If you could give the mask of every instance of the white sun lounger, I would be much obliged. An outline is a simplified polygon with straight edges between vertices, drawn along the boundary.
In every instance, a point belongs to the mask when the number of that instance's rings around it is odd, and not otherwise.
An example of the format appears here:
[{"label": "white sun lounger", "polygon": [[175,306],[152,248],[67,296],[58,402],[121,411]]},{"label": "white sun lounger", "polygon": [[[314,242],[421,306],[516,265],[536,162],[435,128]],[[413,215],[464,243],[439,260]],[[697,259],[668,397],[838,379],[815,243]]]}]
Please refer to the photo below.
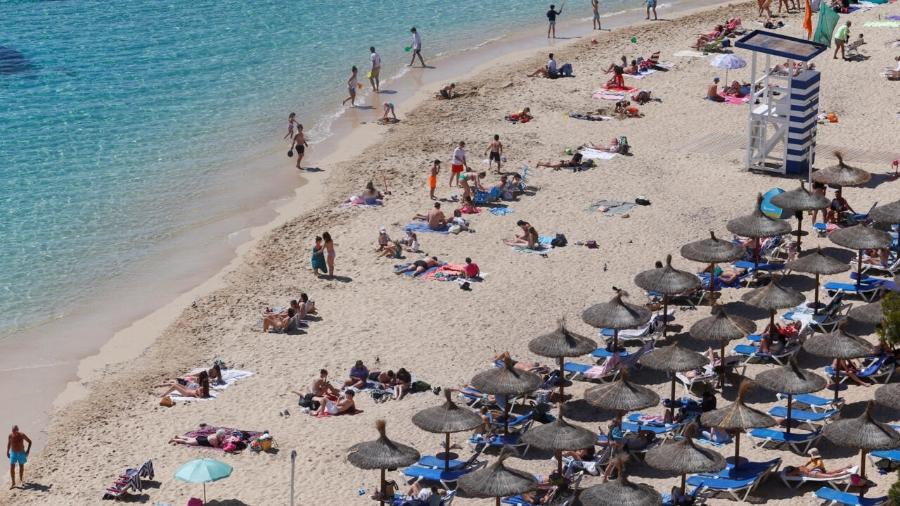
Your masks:
[{"label": "white sun lounger", "polygon": [[855,466],[838,476],[826,476],[818,477],[814,475],[809,476],[803,475],[788,475],[786,471],[782,470],[779,474],[780,479],[788,488],[797,489],[806,484],[825,484],[837,490],[847,491],[851,484],[850,479],[851,475],[858,472],[858,466]]}]

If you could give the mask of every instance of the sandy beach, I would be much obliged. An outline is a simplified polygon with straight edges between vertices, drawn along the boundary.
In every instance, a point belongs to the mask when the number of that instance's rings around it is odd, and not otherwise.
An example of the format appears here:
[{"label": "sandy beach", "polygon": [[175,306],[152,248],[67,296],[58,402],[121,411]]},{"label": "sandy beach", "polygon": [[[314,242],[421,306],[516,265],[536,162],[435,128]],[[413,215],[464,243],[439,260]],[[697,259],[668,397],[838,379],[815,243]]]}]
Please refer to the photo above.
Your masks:
[{"label": "sandy beach", "polygon": [[[398,112],[401,122],[390,126],[366,124],[347,137],[330,158],[315,160],[326,172],[310,176],[302,190],[309,198],[295,200],[215,278],[176,299],[142,325],[125,330],[79,368],[83,376],[58,399],[45,449],[30,458],[26,479],[33,486],[0,493],[0,504],[99,504],[103,491],[123,469],[153,459],[159,486],[145,489],[142,502],[180,504],[201,494],[200,487],[171,479],[178,466],[191,458],[214,457],[234,465],[232,477],[206,487],[213,504],[288,505],[289,453],[297,450],[297,504],[370,504],[357,494],[362,486],[371,495],[378,473],[358,470],[345,461],[347,447],[375,437],[375,420],[386,419],[390,436],[429,455],[439,449],[440,437],[415,428],[410,416],[443,400],[427,392],[383,404],[359,394],[357,415],[318,419],[303,415],[291,390],[306,390],[320,368],[327,368],[337,383],[358,359],[374,370],[405,368],[431,385],[455,389],[489,366],[494,355],[507,350],[517,359],[548,362],[528,353],[527,341],[553,328],[562,317],[573,331],[596,338],[596,331],[580,321],[586,306],[611,299],[614,285],[629,291],[633,303],[647,302],[632,277],[672,253],[677,268],[696,272],[703,267],[678,256],[680,246],[715,231],[726,238],[725,221],[751,212],[757,195],[773,187],[793,189],[797,181],[744,171],[748,107],[710,102],[702,98],[713,77],[723,75],[705,59],[674,56],[726,18],[741,17],[746,29],[757,29],[755,6],[746,3],[704,9],[663,21],[604,31],[553,49],[559,62],[573,64],[576,78],[552,80],[524,77],[546,62],[546,49],[522,51],[480,66],[466,79],[456,81],[464,97],[450,101],[431,99],[438,86],[425,86]],[[833,149],[846,149],[846,162],[874,173],[867,188],[845,188],[844,195],[857,211],[898,199],[900,183],[887,176],[900,130],[896,84],[878,75],[881,68],[894,65],[896,30],[864,27],[863,23],[897,12],[896,3],[851,15],[855,35],[864,32],[863,61],[832,60],[830,49],[814,60],[822,75],[820,112],[836,112],[839,123],[819,125],[817,168],[834,164]],[[444,161],[436,193],[442,200],[462,193],[448,186],[450,154],[460,139],[468,144],[469,166],[481,171],[484,151],[494,133],[501,135],[508,172],[528,167],[529,194],[509,203],[510,213],[500,217],[486,211],[467,216],[475,233],[418,235],[424,252],[455,264],[470,256],[488,275],[468,292],[456,283],[395,276],[392,265],[421,258],[408,252],[405,260],[378,259],[374,253],[379,226],[398,239],[413,216],[431,208],[426,181],[431,159]],[[641,105],[642,118],[593,122],[568,117],[614,104],[590,97],[609,78],[601,71],[624,54],[630,59],[657,51],[672,69],[625,83],[649,90],[662,101]],[[166,445],[168,439],[203,424],[271,431],[280,450],[275,454],[225,453]],[[232,368],[254,372],[211,399],[180,403],[170,409],[159,405],[160,384],[219,358]],[[316,301],[320,317],[300,334],[262,333],[258,323],[264,308],[285,305],[302,291]],[[536,168],[537,162],[565,159],[564,150],[589,142],[606,144],[626,135],[634,156],[617,156],[583,172]],[[542,235],[566,234],[570,244],[545,256],[516,252],[501,242],[514,236],[518,219],[530,221]],[[311,272],[309,259],[314,237],[327,230],[335,238],[337,279],[319,279]],[[814,486],[792,491],[773,478],[754,495],[753,502],[815,504]],[[340,205],[371,181],[391,189],[383,207],[361,208]],[[678,479],[636,462],[629,467],[632,478],[667,493]],[[632,201],[642,195],[652,204],[633,208],[626,217],[607,217],[590,209],[599,199]],[[857,453],[822,440],[818,447],[831,468],[858,463]],[[788,451],[754,449],[748,442],[740,453],[754,461],[782,457],[784,465],[800,465],[807,459]],[[511,466],[546,475],[551,469],[550,454],[534,449]],[[695,310],[677,310],[675,340],[681,340],[692,323],[709,315],[708,305]],[[843,392],[849,414],[859,413],[876,388],[852,387]],[[668,397],[669,382],[665,376],[643,368],[630,377]],[[612,419],[612,413],[598,411],[576,422],[593,430]],[[536,119],[523,125],[505,121],[503,116],[529,106]],[[780,32],[802,37],[801,14],[790,14]],[[883,496],[895,477],[868,473],[877,485],[868,496]],[[766,410],[776,403],[774,396],[761,390],[750,395],[754,407]],[[821,371],[826,362],[801,352],[800,365]],[[804,237],[804,247],[834,247],[828,238]],[[900,411],[877,410],[880,420],[898,423]],[[722,303],[737,301],[746,289],[723,291]],[[577,381],[569,391],[579,400],[591,383]],[[751,364],[745,375],[750,378],[772,366]],[[748,69],[732,71],[729,78],[749,81]],[[736,388],[726,388],[720,406],[735,399]],[[590,250],[574,243],[591,239],[600,247]],[[488,504],[484,501],[459,497],[455,504]],[[599,477],[586,477],[581,486],[600,484]],[[761,328],[766,317],[750,312]],[[804,294],[812,300],[811,284],[804,283]],[[734,451],[731,444],[718,450],[726,456]],[[443,200],[449,213],[459,203]],[[452,439],[465,447],[465,434]]]}]

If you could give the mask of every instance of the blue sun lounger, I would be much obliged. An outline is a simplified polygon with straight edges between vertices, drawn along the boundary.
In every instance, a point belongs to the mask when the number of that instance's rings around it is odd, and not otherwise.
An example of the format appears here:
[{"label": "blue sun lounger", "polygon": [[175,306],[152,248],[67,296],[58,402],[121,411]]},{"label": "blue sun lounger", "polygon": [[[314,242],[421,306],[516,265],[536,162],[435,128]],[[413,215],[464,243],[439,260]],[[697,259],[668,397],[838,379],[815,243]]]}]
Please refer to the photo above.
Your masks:
[{"label": "blue sun lounger", "polygon": [[861,282],[858,286],[855,282],[826,282],[824,288],[830,297],[840,293],[851,296],[857,296],[867,302],[872,302],[884,288],[882,283],[865,283]]},{"label": "blue sun lounger", "polygon": [[779,467],[782,459],[778,458],[767,462],[748,462],[741,464],[736,470],[731,464],[724,470],[714,475],[702,474],[694,475],[688,478],[687,484],[696,487],[702,487],[700,495],[712,495],[708,492],[716,493],[721,492],[726,493],[738,501],[745,501],[749,495],[768,475]]},{"label": "blue sun lounger", "polygon": [[568,379],[577,379],[583,377],[585,373],[593,367],[592,365],[573,362],[565,362],[563,367],[563,371],[569,375]]},{"label": "blue sun lounger", "polygon": [[[867,357],[863,363],[864,368],[855,374],[861,379],[868,379],[874,382],[882,380],[886,383],[890,382],[896,367],[896,363],[891,355],[884,354],[877,357]],[[830,377],[835,376],[835,371],[830,365],[824,368],[826,374]],[[840,383],[846,382],[849,378],[844,374],[840,372],[838,374]]]},{"label": "blue sun lounger", "polygon": [[[885,450],[873,451],[869,453],[870,460],[872,460],[873,464],[880,460],[886,460],[895,465],[900,465],[900,449],[895,449],[891,450]],[[883,475],[885,471],[881,470]]]},{"label": "blue sun lounger", "polygon": [[428,481],[439,482],[447,489],[451,489],[456,482],[463,476],[474,470],[474,466],[460,469],[445,471],[442,468],[438,469],[426,467],[414,466],[410,466],[403,470],[403,475],[416,481],[424,480]]},{"label": "blue sun lounger", "polygon": [[[805,406],[809,407],[809,410],[815,412],[837,410],[843,402],[843,399],[838,399],[837,405],[833,398],[827,398],[811,394],[799,394],[792,396],[792,402],[797,405]],[[786,395],[780,393],[776,395],[779,400],[783,400],[788,399]]]},{"label": "blue sun lounger", "polygon": [[[590,354],[592,357],[598,360],[606,360],[612,357],[613,353],[609,351],[605,348],[599,348]],[[619,353],[620,360],[629,356],[631,353],[627,351],[623,351]]]},{"label": "blue sun lounger", "polygon": [[[445,460],[432,455],[425,456],[422,456],[415,466],[436,469],[444,469],[445,465]],[[467,462],[455,459],[449,460],[449,470],[458,470],[468,466]]]},{"label": "blue sun lounger", "polygon": [[879,506],[888,504],[888,497],[870,498],[861,498],[858,494],[854,494],[846,492],[842,492],[829,487],[822,487],[816,491],[816,497],[824,501],[824,505],[828,506],[835,505],[858,506]]},{"label": "blue sun lounger", "polygon": [[[413,497],[399,494],[395,494],[393,501],[391,502],[391,506],[403,506],[407,504],[415,504],[417,503]],[[452,502],[456,494],[456,490],[448,490],[446,494],[441,498],[440,506],[449,506]]]},{"label": "blue sun lounger", "polygon": [[776,447],[784,445],[788,446],[795,452],[802,455],[806,454],[810,447],[820,439],[822,435],[820,431],[810,432],[795,432],[787,433],[781,430],[766,428],[758,428],[750,431],[749,435],[755,447],[760,448],[764,448],[771,444]]},{"label": "blue sun lounger", "polygon": [[[820,425],[825,423],[829,419],[836,415],[839,411],[835,409],[820,412],[797,409],[791,409],[791,419],[799,422],[816,425]],[[769,410],[768,414],[774,417],[783,418],[787,418],[787,407],[783,406],[775,406]]]}]

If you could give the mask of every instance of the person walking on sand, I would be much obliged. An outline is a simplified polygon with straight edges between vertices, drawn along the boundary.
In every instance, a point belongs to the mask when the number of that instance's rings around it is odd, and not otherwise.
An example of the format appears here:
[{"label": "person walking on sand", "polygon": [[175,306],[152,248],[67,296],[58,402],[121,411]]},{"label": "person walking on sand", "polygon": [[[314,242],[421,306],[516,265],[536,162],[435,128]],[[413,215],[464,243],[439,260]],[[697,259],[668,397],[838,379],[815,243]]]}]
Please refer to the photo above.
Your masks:
[{"label": "person walking on sand", "polygon": [[435,195],[435,191],[437,186],[437,181],[438,175],[440,171],[440,160],[435,159],[433,162],[428,180],[430,200],[437,200]]},{"label": "person walking on sand", "polygon": [[850,36],[850,31],[851,21],[848,20],[838,28],[834,37],[835,49],[833,59],[837,59],[838,50],[840,50],[841,55],[841,59],[846,60],[845,53],[845,46]]},{"label": "person walking on sand", "polygon": [[295,151],[297,156],[296,167],[299,170],[303,170],[301,164],[302,160],[304,156],[306,147],[309,147],[305,137],[302,124],[297,123],[297,132],[294,137],[292,147],[291,149]]},{"label": "person walking on sand", "polygon": [[[16,487],[15,477],[15,467],[18,463],[19,469],[19,478],[20,484],[24,484],[24,467],[27,461],[27,457],[30,452],[32,442],[29,437],[20,431],[17,425],[14,425],[8,438],[7,451],[7,456],[10,462],[10,473],[11,481],[10,490]],[[26,441],[28,445],[26,449],[25,445]]]},{"label": "person walking on sand", "polygon": [[495,134],[493,138],[485,152],[489,157],[489,170],[494,162],[496,162],[498,174],[501,170],[501,160],[503,148],[502,144],[499,139],[499,135]]},{"label": "person walking on sand", "polygon": [[591,0],[593,19],[593,30],[601,30],[601,23],[599,9],[599,0]]},{"label": "person walking on sand", "polygon": [[459,185],[459,180],[458,175],[467,169],[465,149],[465,141],[460,141],[458,145],[453,151],[451,171],[449,185],[452,187],[455,183],[458,188]]},{"label": "person walking on sand", "polygon": [[327,231],[322,234],[323,243],[325,254],[326,263],[328,270],[327,275],[329,278],[333,278],[335,269],[334,265],[336,256],[333,239]]},{"label": "person walking on sand", "polygon": [[349,100],[351,107],[355,107],[355,101],[356,93],[358,85],[358,70],[356,66],[352,66],[351,75],[348,79],[347,82],[349,97],[345,99],[342,103],[344,106]]},{"label": "person walking on sand", "polygon": [[427,66],[426,65],[422,57],[421,52],[422,45],[420,36],[416,28],[412,26],[411,30],[412,36],[412,42],[411,46],[412,56],[410,64],[408,66],[412,67],[417,55],[423,68]]},{"label": "person walking on sand", "polygon": [[370,83],[374,92],[378,93],[380,90],[380,80],[381,56],[376,52],[375,47],[370,47],[370,51],[371,69],[369,75]]},{"label": "person walking on sand", "polygon": [[556,38],[555,27],[556,21],[556,17],[562,13],[562,5],[559,10],[560,11],[555,10],[555,5],[551,4],[546,14],[548,21],[548,38]]},{"label": "person walking on sand", "polygon": [[295,128],[297,124],[296,117],[296,113],[292,112],[289,115],[288,126],[288,130],[286,134],[283,138],[285,140],[293,137]]},{"label": "person walking on sand", "polygon": [[657,8],[657,0],[646,0],[646,15],[645,19],[650,20],[650,14],[651,8],[653,13],[653,20],[658,20],[657,15],[656,6]]}]

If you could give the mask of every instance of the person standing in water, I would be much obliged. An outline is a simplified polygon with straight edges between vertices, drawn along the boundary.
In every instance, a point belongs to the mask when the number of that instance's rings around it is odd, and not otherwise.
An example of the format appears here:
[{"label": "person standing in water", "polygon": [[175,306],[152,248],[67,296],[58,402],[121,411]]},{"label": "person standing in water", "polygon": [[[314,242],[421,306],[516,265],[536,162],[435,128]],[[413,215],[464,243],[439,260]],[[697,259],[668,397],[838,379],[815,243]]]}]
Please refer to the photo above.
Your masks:
[{"label": "person standing in water", "polygon": [[[10,490],[16,486],[15,477],[15,466],[19,465],[19,478],[20,484],[24,484],[24,467],[27,461],[27,457],[30,452],[32,442],[28,436],[19,431],[18,425],[14,425],[8,438],[7,451],[7,456],[10,462],[10,471],[11,481]],[[25,445],[26,441],[28,445],[26,449]]]},{"label": "person standing in water", "polygon": [[358,83],[358,70],[356,66],[352,66],[351,72],[351,76],[348,78],[347,82],[349,97],[345,99],[342,103],[344,106],[349,100],[351,107],[355,107],[355,100]]},{"label": "person standing in water", "polygon": [[552,38],[556,39],[555,27],[556,21],[556,17],[562,13],[562,5],[558,11],[555,10],[555,5],[551,4],[549,9],[546,14],[548,21],[548,33],[547,37],[550,38],[552,33]]},{"label": "person standing in water", "polygon": [[484,154],[488,154],[489,170],[495,161],[497,165],[497,172],[499,173],[501,169],[501,159],[503,147],[499,139],[499,135],[495,134]]},{"label": "person standing in water", "polygon": [[293,111],[289,115],[288,126],[288,130],[286,134],[282,139],[289,139],[293,137],[293,133],[296,125],[297,124],[296,119],[296,115]]},{"label": "person standing in water", "polygon": [[324,232],[322,235],[326,263],[328,270],[327,276],[330,278],[334,278],[334,274],[335,266],[334,268],[336,254],[335,252],[334,243],[329,232]]},{"label": "person standing in water", "polygon": [[374,92],[378,93],[380,90],[380,79],[379,79],[381,64],[381,57],[376,51],[374,47],[370,47],[370,53],[371,67],[369,79]]},{"label": "person standing in water", "polygon": [[650,20],[650,14],[651,8],[653,13],[653,19],[657,21],[657,11],[656,13],[657,0],[646,0],[646,18],[644,19]]},{"label": "person standing in water", "polygon": [[292,148],[296,153],[297,158],[296,167],[298,170],[302,170],[301,162],[304,156],[306,147],[309,147],[305,137],[302,124],[297,123],[297,132],[293,140]]},{"label": "person standing in water", "polygon": [[407,66],[412,66],[417,56],[418,57],[423,68],[426,66],[421,54],[422,43],[421,42],[421,38],[415,27],[411,27],[412,38],[412,42],[411,46],[412,56],[410,64]]},{"label": "person standing in water", "polygon": [[601,30],[601,25],[599,9],[599,0],[591,0],[593,19],[593,30]]}]

